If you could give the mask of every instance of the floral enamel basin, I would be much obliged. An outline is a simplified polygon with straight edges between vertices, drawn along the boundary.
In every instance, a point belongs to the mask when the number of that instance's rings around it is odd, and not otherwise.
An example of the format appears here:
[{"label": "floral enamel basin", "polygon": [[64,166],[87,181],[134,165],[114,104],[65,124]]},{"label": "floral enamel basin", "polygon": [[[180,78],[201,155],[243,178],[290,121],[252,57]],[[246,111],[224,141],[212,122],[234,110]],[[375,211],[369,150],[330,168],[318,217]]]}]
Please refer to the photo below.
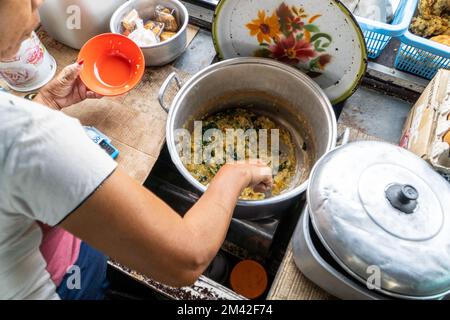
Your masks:
[{"label": "floral enamel basin", "polygon": [[306,73],[315,80],[328,96],[332,103],[336,104],[343,101],[352,95],[357,88],[366,70],[367,62],[367,53],[363,35],[357,23],[349,11],[339,1],[295,0],[221,0],[216,10],[213,28],[213,34],[216,50],[222,59],[251,56],[275,59],[297,68]]}]

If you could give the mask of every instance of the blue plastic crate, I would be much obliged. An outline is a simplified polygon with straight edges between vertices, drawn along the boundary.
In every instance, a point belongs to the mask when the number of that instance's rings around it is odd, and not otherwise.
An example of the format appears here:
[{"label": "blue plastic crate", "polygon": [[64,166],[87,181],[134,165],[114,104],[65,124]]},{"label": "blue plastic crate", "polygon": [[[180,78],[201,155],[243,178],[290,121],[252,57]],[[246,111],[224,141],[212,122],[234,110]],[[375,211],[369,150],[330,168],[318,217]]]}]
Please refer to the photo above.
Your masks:
[{"label": "blue plastic crate", "polygon": [[401,44],[395,62],[395,67],[400,70],[418,75],[427,79],[431,79],[435,76],[439,69],[446,69],[450,68],[450,47],[441,44],[415,35],[408,31],[400,38]]},{"label": "blue plastic crate", "polygon": [[399,5],[398,9],[397,9],[392,23],[390,24],[380,22],[367,19],[366,18],[356,17],[359,24],[364,34],[367,46],[369,58],[378,58],[381,54],[388,44],[392,37],[397,37],[403,35],[408,29],[415,12],[419,0],[402,0]]}]

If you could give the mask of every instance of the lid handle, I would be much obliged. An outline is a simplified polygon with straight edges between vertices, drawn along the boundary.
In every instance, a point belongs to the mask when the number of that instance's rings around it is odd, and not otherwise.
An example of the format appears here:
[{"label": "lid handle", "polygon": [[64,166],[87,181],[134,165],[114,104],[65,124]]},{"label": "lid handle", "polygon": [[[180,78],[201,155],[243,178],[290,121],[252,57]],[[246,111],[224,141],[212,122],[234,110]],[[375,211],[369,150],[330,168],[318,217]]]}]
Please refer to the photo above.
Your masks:
[{"label": "lid handle", "polygon": [[394,208],[399,210],[407,214],[412,214],[416,209],[418,205],[418,201],[419,195],[418,191],[413,186],[409,185],[393,184],[388,187],[385,192],[386,193],[386,197]]}]

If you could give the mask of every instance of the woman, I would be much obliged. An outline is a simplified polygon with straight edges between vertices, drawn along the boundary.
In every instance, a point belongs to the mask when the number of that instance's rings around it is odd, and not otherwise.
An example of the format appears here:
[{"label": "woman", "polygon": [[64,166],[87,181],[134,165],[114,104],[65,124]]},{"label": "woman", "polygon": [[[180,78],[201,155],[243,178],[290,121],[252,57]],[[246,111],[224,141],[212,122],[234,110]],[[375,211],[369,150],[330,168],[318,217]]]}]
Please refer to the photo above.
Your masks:
[{"label": "woman", "polygon": [[[54,80],[41,90],[33,102],[0,92],[0,299],[100,299],[105,285],[106,259],[95,248],[116,260],[158,281],[174,286],[184,286],[194,283],[214,258],[224,239],[241,190],[249,186],[263,192],[268,190],[272,185],[271,169],[258,162],[253,163],[227,164],[221,169],[205,194],[183,219],[167,205],[128,176],[99,148],[89,140],[78,121],[58,111],[87,98],[100,98],[82,84],[78,76],[82,68],[81,63],[68,67]],[[39,21],[37,10],[42,1],[34,0],[1,0],[0,5],[0,59],[11,57],[16,53],[22,41],[28,37]],[[81,244],[79,238],[86,242]]]}]

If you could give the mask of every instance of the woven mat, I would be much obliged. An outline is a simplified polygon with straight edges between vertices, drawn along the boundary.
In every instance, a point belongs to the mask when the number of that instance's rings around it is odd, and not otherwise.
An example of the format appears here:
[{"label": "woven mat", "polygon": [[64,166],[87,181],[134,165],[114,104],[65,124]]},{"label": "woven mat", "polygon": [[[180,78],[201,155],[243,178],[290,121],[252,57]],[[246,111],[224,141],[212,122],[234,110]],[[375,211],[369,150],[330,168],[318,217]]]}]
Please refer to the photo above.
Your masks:
[{"label": "woven mat", "polygon": [[[120,97],[106,98],[98,100],[88,100],[63,110],[66,114],[78,118],[83,125],[94,126],[111,138],[113,145],[119,149],[120,154],[117,160],[120,167],[132,177],[143,184],[150,173],[156,161],[165,142],[165,130],[167,115],[161,108],[157,99],[158,92],[163,82],[171,72],[176,71],[183,80],[190,76],[170,65],[159,68],[147,68],[141,83],[129,93]],[[65,46],[48,36],[45,31],[39,29],[38,34],[42,42],[56,61],[58,66],[58,71],[77,60],[78,51]],[[199,31],[197,27],[189,26],[187,34],[189,44]],[[176,95],[173,87],[167,94],[168,101]],[[23,93],[11,92],[22,97]],[[0,81],[0,85],[5,86],[5,84]]]},{"label": "woven mat", "polygon": [[[290,244],[287,250],[281,265],[268,296],[268,300],[334,300],[335,298],[317,286],[305,277],[296,266],[294,262],[292,244]],[[373,140],[381,141],[380,139],[366,134],[358,130],[350,129],[350,141]],[[343,134],[345,127],[339,126],[339,132]]]}]

